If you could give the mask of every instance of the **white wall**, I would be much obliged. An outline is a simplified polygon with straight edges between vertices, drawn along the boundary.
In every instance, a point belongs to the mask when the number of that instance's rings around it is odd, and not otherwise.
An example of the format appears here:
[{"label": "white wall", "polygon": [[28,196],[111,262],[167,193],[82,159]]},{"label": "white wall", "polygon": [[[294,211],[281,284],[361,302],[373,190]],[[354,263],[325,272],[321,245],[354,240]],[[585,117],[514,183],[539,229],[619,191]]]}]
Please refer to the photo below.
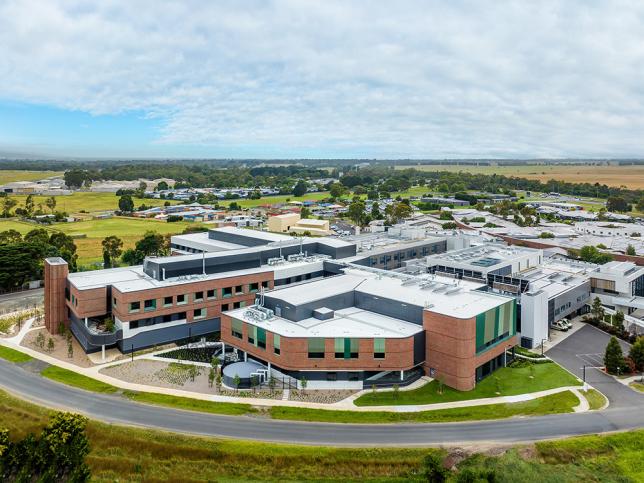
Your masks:
[{"label": "white wall", "polygon": [[520,336],[532,338],[533,342],[533,348],[539,346],[542,340],[548,338],[548,295],[544,292],[538,292],[534,294],[527,293],[521,294],[521,329]]}]

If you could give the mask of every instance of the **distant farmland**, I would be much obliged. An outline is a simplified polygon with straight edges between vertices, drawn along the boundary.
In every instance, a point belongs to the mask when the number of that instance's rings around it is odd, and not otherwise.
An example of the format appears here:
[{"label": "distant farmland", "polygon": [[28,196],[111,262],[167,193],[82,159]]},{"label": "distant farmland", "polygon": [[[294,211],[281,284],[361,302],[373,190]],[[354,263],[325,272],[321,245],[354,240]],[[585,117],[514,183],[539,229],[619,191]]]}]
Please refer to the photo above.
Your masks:
[{"label": "distant farmland", "polygon": [[552,179],[563,181],[580,183],[585,182],[593,183],[597,182],[611,186],[619,187],[623,185],[632,189],[644,189],[644,165],[624,166],[563,165],[534,165],[512,166],[483,166],[461,165],[413,165],[403,166],[397,165],[396,169],[414,168],[429,171],[460,171],[484,174],[495,174],[520,177],[545,181]]}]

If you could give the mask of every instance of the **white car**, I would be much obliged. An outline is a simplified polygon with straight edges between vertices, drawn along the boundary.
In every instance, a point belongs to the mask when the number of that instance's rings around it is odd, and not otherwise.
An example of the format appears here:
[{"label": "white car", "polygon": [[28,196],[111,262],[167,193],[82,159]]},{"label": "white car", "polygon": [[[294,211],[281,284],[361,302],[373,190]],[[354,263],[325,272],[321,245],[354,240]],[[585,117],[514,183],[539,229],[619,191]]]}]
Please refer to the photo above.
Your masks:
[{"label": "white car", "polygon": [[552,324],[552,328],[556,330],[562,331],[566,331],[568,330],[568,326],[560,321],[556,321]]},{"label": "white car", "polygon": [[562,319],[561,318],[561,322],[569,329],[571,329],[573,326],[571,322],[571,321],[566,318]]}]

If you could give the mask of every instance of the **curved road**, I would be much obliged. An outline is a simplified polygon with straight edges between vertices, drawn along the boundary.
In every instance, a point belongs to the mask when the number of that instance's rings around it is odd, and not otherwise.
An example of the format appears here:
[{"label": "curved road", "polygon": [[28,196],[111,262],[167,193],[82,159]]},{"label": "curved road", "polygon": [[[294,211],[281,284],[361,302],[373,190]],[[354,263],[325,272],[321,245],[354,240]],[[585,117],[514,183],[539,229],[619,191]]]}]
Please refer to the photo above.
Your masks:
[{"label": "curved road", "polygon": [[12,393],[45,406],[76,411],[98,420],[129,425],[143,426],[178,432],[230,438],[318,445],[389,446],[431,445],[482,442],[511,442],[528,441],[591,433],[630,429],[644,426],[644,411],[640,405],[596,412],[513,419],[484,422],[429,424],[401,424],[363,425],[293,422],[241,416],[223,416],[179,410],[136,403],[117,396],[92,393],[54,382],[0,359],[0,385]]}]

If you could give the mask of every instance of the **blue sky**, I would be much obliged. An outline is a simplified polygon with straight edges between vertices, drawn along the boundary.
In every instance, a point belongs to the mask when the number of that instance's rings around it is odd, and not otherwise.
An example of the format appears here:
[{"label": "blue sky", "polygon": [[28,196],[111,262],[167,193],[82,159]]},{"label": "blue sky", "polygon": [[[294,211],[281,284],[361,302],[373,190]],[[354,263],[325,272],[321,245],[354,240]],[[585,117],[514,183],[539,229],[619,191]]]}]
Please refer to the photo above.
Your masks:
[{"label": "blue sky", "polygon": [[217,157],[290,158],[313,157],[405,158],[486,157],[512,158],[553,157],[644,157],[644,3],[637,1],[406,1],[334,1],[165,1],[5,0],[0,3],[0,154],[9,152],[58,156],[116,157]]}]

